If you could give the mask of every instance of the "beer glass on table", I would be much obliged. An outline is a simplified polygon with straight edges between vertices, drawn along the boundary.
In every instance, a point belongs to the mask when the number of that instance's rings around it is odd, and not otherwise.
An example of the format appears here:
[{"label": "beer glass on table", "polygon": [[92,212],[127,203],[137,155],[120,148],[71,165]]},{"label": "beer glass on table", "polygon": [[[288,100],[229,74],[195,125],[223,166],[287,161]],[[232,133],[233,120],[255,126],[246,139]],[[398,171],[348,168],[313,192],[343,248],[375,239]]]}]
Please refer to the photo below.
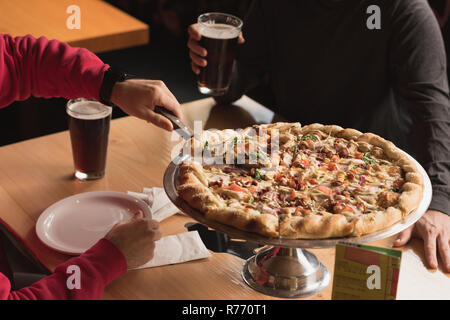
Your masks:
[{"label": "beer glass on table", "polygon": [[77,99],[68,101],[66,109],[69,120],[69,127],[75,170],[75,177],[81,180],[88,180],[97,179],[103,177],[105,172],[109,131],[112,108],[104,105],[94,100]]},{"label": "beer glass on table", "polygon": [[235,53],[238,39],[243,23],[241,19],[231,15],[223,13],[205,13],[198,17],[199,30],[202,37],[199,44],[207,50],[207,67],[200,67],[200,73],[198,77],[198,88],[201,93],[216,96],[222,95],[226,93],[230,85],[233,65],[235,57]]}]

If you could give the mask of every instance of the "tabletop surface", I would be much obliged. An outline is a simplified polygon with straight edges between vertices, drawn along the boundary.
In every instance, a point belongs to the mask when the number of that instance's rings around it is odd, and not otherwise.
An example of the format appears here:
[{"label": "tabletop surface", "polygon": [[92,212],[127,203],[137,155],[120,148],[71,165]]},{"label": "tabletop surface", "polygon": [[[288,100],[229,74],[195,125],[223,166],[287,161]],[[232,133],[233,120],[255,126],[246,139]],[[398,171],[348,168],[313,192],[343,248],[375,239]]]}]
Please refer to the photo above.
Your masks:
[{"label": "tabletop surface", "polygon": [[[0,148],[0,202],[2,206],[0,218],[25,240],[32,251],[46,267],[51,270],[71,257],[58,253],[42,244],[35,233],[35,224],[41,213],[52,204],[66,197],[83,192],[102,190],[125,192],[129,191],[140,192],[143,187],[162,187],[163,174],[170,161],[175,155],[173,149],[180,141],[177,134],[167,132],[148,124],[144,121],[130,117],[112,120],[109,144],[106,176],[100,180],[83,182],[73,179],[73,163],[69,135],[67,131],[6,146]],[[231,254],[213,252],[210,258],[179,264],[131,271],[111,283],[105,290],[104,299],[275,299],[257,292],[246,285],[240,276],[245,261]],[[195,120],[201,120],[203,128],[242,128],[255,123],[277,121],[277,116],[245,96],[233,106],[216,106],[213,99],[209,98],[183,104],[183,110],[188,124],[193,126]],[[193,220],[185,215],[177,214],[161,222],[162,235],[169,235],[187,231],[183,225]],[[335,252],[335,248],[310,249],[333,275]],[[420,240],[415,239],[400,250],[413,250],[423,259],[423,246]],[[332,283],[321,292],[306,299],[330,299]],[[385,247],[392,247],[393,236],[369,244]],[[425,267],[419,272],[428,273]]]},{"label": "tabletop surface", "polygon": [[[55,39],[66,42],[75,47],[83,47],[95,52],[101,52],[120,49],[145,44],[149,42],[149,27],[144,23],[134,18],[102,0],[27,0],[13,1],[1,0],[0,5],[0,32],[14,36],[21,36],[30,34],[36,37],[44,36],[50,39]],[[72,5],[77,5],[80,10],[80,29],[71,29],[67,28],[67,22],[75,12],[67,9]]]}]

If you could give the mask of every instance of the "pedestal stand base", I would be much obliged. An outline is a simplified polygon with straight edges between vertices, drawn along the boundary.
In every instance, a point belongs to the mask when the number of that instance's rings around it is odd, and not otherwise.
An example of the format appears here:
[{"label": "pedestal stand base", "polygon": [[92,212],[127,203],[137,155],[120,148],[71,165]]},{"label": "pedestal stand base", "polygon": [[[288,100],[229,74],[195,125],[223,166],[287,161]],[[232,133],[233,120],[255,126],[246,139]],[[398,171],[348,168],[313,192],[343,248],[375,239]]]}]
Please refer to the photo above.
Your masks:
[{"label": "pedestal stand base", "polygon": [[319,261],[315,255],[306,250],[298,248],[270,247],[262,250],[254,256],[248,259],[245,264],[242,272],[242,276],[244,280],[249,286],[258,291],[267,295],[285,298],[297,298],[310,296],[315,294],[327,287],[330,281],[330,274],[327,268]]}]

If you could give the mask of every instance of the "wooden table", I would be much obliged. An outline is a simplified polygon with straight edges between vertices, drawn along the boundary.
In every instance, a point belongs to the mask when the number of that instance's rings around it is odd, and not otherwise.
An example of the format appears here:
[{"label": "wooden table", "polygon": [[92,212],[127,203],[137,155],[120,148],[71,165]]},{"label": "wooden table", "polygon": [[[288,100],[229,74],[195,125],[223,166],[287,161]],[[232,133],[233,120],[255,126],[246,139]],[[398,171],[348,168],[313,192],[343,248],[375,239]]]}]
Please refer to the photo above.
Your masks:
[{"label": "wooden table", "polygon": [[[111,121],[110,141],[106,176],[102,180],[82,182],[73,179],[73,165],[69,134],[64,132],[22,142],[0,148],[0,217],[21,237],[29,244],[30,248],[46,267],[51,270],[70,257],[48,248],[40,242],[35,233],[35,224],[40,214],[50,205],[68,196],[79,193],[97,190],[130,191],[140,192],[143,187],[161,187],[164,171],[171,159],[172,147],[179,142],[177,134],[164,131],[135,118],[127,117]],[[108,286],[104,295],[104,299],[274,299],[249,288],[242,280],[240,274],[244,261],[232,255],[224,253],[212,253],[212,257],[205,259],[181,264],[131,271]],[[242,128],[257,122],[268,122],[272,120],[273,113],[255,103],[250,99],[245,97],[235,106],[219,107],[209,98],[184,104],[183,108],[188,124],[193,125],[193,120],[202,120],[205,128]],[[163,221],[160,225],[164,235],[174,234],[186,231],[184,224],[192,220],[186,216],[177,214]],[[334,267],[334,248],[311,250],[329,269],[332,275]],[[420,240],[413,240],[405,249],[412,249],[423,258],[423,246]],[[308,299],[331,299],[331,283],[327,288]],[[380,246],[391,247],[394,238],[388,238],[371,244]]]},{"label": "wooden table", "polygon": [[[0,0],[0,33],[5,33],[14,36],[21,36],[30,34],[36,37],[44,36],[50,39],[55,39],[66,42],[75,47],[83,47],[95,52],[101,52],[120,49],[145,44],[149,42],[149,27],[144,23],[132,17],[109,4],[103,1],[97,0],[22,0],[18,1]],[[76,5],[80,8],[81,18],[81,24],[80,29],[71,29],[67,28],[66,22],[72,13],[67,13],[67,8],[72,5]]]}]

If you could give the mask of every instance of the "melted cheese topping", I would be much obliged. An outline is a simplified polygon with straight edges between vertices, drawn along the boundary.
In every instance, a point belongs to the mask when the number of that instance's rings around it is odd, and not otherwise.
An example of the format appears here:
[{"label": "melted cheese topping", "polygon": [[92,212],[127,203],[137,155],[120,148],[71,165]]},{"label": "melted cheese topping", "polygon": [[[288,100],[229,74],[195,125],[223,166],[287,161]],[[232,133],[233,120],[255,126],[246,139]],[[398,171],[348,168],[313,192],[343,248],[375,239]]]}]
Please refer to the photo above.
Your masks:
[{"label": "melted cheese topping", "polygon": [[205,168],[209,188],[224,200],[227,206],[255,210],[263,214],[281,215],[285,214],[306,216],[311,214],[326,215],[340,213],[351,219],[359,215],[383,210],[388,206],[394,205],[404,182],[403,173],[400,167],[384,158],[382,150],[378,148],[377,157],[372,154],[370,145],[325,135],[320,132],[301,134],[297,125],[280,124],[285,130],[276,137],[272,135],[275,127],[265,126],[267,134],[263,135],[265,142],[279,139],[280,145],[277,153],[269,155],[272,166],[268,168],[223,166],[219,167],[209,166]]}]

